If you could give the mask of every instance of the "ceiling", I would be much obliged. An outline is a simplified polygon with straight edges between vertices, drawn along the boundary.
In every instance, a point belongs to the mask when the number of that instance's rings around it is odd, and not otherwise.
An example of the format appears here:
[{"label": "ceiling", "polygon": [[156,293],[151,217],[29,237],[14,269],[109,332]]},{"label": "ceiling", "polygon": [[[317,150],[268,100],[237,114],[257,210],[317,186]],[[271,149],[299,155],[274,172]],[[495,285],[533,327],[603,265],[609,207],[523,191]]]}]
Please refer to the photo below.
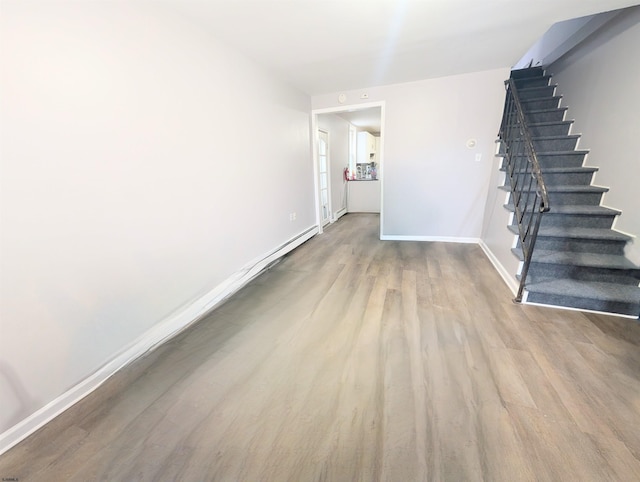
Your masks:
[{"label": "ceiling", "polygon": [[371,107],[357,110],[349,110],[341,112],[336,112],[335,114],[349,122],[360,130],[364,130],[375,135],[380,135],[381,127],[381,107]]},{"label": "ceiling", "polygon": [[545,31],[555,22],[638,4],[636,0],[157,0],[175,13],[185,16],[207,29],[221,41],[243,52],[307,94],[313,95],[512,66]]}]

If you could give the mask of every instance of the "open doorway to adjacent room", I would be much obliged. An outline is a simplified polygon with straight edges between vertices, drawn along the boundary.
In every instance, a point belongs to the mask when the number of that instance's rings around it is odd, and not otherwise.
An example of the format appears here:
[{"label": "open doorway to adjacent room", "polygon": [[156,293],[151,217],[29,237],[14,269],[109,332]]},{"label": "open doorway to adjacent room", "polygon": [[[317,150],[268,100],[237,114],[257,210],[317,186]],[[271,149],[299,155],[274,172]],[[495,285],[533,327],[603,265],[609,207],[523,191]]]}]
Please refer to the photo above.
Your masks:
[{"label": "open doorway to adjacent room", "polygon": [[384,102],[314,110],[312,114],[312,127],[314,134],[314,156],[316,175],[316,188],[317,218],[320,229],[327,224],[335,222],[346,213],[357,212],[380,213],[380,233],[383,225],[383,204],[382,199],[384,178],[383,174],[384,140]]}]

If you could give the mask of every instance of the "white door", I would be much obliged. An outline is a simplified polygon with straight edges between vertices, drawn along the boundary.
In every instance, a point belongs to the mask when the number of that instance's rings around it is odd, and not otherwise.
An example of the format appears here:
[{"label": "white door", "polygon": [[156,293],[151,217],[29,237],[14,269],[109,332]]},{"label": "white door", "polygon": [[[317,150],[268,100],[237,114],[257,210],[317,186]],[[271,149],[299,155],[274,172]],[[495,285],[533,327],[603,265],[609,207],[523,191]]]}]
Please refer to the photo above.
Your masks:
[{"label": "white door", "polygon": [[329,191],[329,137],[327,132],[318,129],[318,155],[319,177],[320,217],[323,226],[330,222],[330,215],[331,211]]}]

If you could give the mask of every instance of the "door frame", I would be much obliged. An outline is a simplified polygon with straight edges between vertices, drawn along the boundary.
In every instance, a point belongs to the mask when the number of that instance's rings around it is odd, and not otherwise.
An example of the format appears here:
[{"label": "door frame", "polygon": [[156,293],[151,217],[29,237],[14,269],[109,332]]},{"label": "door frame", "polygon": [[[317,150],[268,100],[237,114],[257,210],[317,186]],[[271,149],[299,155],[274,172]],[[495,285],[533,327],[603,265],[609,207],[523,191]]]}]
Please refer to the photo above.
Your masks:
[{"label": "door frame", "polygon": [[318,218],[319,225],[322,229],[328,224],[333,223],[332,199],[331,192],[332,194],[331,179],[331,162],[330,147],[331,145],[330,132],[319,128],[317,128],[315,132],[315,138],[316,144],[315,153],[316,159],[319,155],[318,150],[319,145],[318,142],[318,138],[321,132],[326,135],[327,141],[326,167],[327,185],[327,206],[328,212],[326,222],[322,217],[322,195],[321,197],[322,186],[320,182],[320,164],[318,159],[317,167],[319,186],[318,184],[317,201],[319,205]]},{"label": "door frame", "polygon": [[[312,149],[313,153],[315,198],[316,208],[316,223],[319,233],[323,233],[320,196],[319,167],[317,133],[319,129],[318,120],[318,115],[325,114],[334,114],[342,112],[362,110],[379,107],[381,116],[380,139],[380,151],[377,163],[378,178],[380,183],[380,219],[379,236],[382,240],[384,221],[384,167],[385,123],[385,101],[345,105],[334,107],[311,110]],[[331,185],[329,182],[329,197],[331,197]],[[330,213],[330,219],[333,219],[333,213]]]}]

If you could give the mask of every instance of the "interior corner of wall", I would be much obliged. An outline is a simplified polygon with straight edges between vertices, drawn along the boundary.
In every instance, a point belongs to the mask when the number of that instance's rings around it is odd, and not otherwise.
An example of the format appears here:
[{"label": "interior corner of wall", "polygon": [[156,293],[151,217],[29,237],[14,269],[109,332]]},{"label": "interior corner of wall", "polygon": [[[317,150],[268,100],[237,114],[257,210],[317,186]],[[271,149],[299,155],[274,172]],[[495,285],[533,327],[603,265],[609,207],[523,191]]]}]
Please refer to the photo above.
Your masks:
[{"label": "interior corner of wall", "polygon": [[638,238],[634,238],[633,241],[628,243],[625,248],[625,254],[628,259],[634,264],[640,268],[640,241]]},{"label": "interior corner of wall", "polygon": [[480,238],[479,245],[483,251],[500,275],[507,286],[511,291],[514,296],[515,296],[518,290],[518,284],[516,279],[504,266],[497,257],[491,250],[484,240]]}]

